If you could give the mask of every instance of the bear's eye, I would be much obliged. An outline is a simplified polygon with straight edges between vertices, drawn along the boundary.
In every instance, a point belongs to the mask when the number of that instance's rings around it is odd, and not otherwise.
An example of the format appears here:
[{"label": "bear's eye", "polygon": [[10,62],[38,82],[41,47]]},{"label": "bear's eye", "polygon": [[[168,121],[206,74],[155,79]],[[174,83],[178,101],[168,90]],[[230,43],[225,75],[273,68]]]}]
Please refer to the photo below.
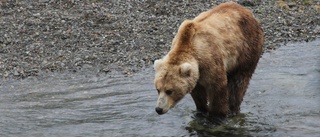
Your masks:
[{"label": "bear's eye", "polygon": [[167,90],[164,92],[168,95],[171,95],[172,93],[172,91],[171,90]]}]

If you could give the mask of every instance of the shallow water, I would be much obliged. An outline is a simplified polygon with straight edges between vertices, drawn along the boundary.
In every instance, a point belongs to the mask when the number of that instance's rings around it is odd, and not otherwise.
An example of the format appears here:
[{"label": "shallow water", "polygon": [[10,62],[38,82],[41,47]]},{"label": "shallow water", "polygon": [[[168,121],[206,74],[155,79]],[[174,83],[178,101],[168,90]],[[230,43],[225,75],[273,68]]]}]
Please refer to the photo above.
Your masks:
[{"label": "shallow water", "polygon": [[233,136],[320,136],[320,39],[309,43],[292,43],[271,52],[265,53],[259,63],[241,107],[241,114],[231,119],[227,120],[225,124],[218,126],[214,125],[203,116],[196,114],[194,104],[190,95],[186,96],[177,106],[166,114],[159,116],[154,110],[157,98],[157,93],[154,88],[153,83],[154,72],[151,68],[131,77],[117,77],[115,74],[112,78],[103,76],[96,76],[89,74],[49,74],[43,79],[31,78],[19,81],[3,81],[0,87],[0,136],[193,136],[202,135]]}]

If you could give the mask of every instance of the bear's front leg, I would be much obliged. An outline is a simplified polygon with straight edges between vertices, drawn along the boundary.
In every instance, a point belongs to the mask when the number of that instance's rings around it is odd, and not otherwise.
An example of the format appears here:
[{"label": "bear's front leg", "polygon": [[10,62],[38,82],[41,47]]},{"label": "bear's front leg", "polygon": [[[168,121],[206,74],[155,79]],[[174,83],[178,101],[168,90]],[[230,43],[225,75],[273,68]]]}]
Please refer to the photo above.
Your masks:
[{"label": "bear's front leg", "polygon": [[208,105],[209,111],[209,115],[213,116],[214,117],[226,118],[228,113],[229,113],[229,97],[227,85],[227,76],[222,73],[217,73],[223,75],[215,76],[215,77],[209,86],[206,88],[208,96],[208,101],[209,101]]},{"label": "bear's front leg", "polygon": [[208,108],[207,104],[208,104],[207,100],[208,100],[205,88],[201,85],[198,82],[196,86],[191,93],[191,95],[196,105],[197,109],[197,111],[202,112],[200,113],[204,113],[208,112]]}]

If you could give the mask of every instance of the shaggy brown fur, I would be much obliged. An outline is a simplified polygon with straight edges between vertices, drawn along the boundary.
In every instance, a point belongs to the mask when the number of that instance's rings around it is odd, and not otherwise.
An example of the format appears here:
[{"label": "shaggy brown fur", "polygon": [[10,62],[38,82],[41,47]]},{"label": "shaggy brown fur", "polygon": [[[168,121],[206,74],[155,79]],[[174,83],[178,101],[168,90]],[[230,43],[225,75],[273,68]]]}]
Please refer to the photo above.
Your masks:
[{"label": "shaggy brown fur", "polygon": [[[155,80],[155,85],[159,93],[159,97],[156,111],[160,114],[166,113],[171,108],[188,93],[191,93],[196,106],[199,111],[206,112],[214,116],[225,117],[229,114],[236,114],[240,111],[240,106],[248,86],[251,77],[255,69],[262,52],[263,40],[263,33],[260,25],[249,10],[233,2],[227,2],[216,7],[211,10],[202,13],[193,20],[184,21],[181,25],[176,36],[173,41],[171,49],[167,55],[162,59],[156,61],[155,64],[156,75]],[[181,70],[183,70],[184,75],[183,76]]]}]

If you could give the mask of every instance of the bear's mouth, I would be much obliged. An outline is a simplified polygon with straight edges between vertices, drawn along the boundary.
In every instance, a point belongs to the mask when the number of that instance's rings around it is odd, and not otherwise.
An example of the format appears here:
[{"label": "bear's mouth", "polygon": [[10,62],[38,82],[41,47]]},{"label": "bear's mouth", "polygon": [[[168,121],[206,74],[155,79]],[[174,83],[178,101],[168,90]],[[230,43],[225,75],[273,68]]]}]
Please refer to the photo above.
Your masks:
[{"label": "bear's mouth", "polygon": [[160,115],[167,113],[170,109],[174,107],[175,106],[171,104],[171,105],[163,107],[161,107],[157,106],[155,109],[156,112]]}]

